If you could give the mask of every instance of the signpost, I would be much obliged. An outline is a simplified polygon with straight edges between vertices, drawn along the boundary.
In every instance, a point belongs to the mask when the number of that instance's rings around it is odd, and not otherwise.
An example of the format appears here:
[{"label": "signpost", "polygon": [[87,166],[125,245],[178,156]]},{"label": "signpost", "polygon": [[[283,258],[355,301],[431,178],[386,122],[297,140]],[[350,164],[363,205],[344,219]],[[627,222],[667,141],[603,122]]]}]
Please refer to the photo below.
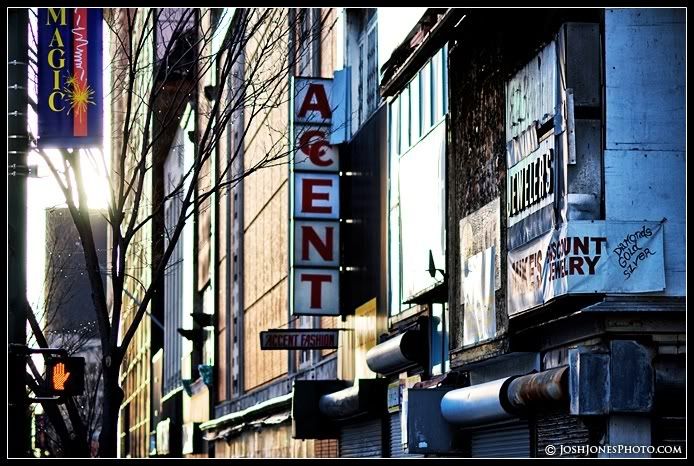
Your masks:
[{"label": "signpost", "polygon": [[39,354],[56,355],[47,359],[46,368],[45,383],[40,388],[40,396],[28,398],[28,402],[54,401],[60,403],[64,402],[66,396],[77,396],[84,393],[85,357],[70,357],[65,349],[59,348],[32,348],[19,344],[9,344],[9,354],[25,361],[33,354]]}]

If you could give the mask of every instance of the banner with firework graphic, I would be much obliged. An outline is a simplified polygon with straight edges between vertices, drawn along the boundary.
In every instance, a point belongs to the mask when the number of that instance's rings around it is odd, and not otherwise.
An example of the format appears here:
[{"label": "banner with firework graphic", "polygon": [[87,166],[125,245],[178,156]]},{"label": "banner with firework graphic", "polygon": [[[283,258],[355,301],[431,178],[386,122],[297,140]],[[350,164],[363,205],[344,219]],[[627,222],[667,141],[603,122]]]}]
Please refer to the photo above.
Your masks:
[{"label": "banner with firework graphic", "polygon": [[103,101],[102,10],[95,8],[39,8],[38,20],[38,146],[44,148],[80,148],[102,146]]}]

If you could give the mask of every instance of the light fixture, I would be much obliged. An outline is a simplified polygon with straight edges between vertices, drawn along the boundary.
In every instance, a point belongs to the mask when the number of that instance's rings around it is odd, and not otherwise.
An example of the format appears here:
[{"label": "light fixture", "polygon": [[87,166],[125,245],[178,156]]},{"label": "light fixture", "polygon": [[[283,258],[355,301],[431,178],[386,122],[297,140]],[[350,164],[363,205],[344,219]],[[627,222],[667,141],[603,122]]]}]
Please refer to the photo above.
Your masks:
[{"label": "light fixture", "polygon": [[435,279],[436,271],[440,272],[443,277],[444,281],[446,280],[447,276],[444,270],[442,269],[437,269],[435,265],[433,257],[432,251],[430,248],[429,253],[429,266],[428,271],[431,277]]},{"label": "light fixture", "polygon": [[208,327],[214,325],[214,316],[211,314],[203,313],[197,312],[199,313],[192,313],[190,314],[196,324],[197,323],[200,327]]},{"label": "light fixture", "polygon": [[213,85],[206,85],[208,86],[204,86],[204,94],[206,99],[211,102],[215,100],[216,98],[217,90],[217,86]]}]

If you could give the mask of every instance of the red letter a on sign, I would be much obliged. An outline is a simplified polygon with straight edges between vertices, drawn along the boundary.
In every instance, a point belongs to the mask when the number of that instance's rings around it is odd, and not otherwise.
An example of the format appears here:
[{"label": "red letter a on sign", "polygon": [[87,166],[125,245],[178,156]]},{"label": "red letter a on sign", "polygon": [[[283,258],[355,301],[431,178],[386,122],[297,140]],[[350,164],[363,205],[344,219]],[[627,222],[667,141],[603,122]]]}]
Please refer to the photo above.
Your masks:
[{"label": "red letter a on sign", "polygon": [[324,85],[316,83],[310,83],[306,95],[299,110],[298,117],[303,118],[305,117],[308,111],[318,111],[323,119],[330,119],[332,114],[325,91]]}]

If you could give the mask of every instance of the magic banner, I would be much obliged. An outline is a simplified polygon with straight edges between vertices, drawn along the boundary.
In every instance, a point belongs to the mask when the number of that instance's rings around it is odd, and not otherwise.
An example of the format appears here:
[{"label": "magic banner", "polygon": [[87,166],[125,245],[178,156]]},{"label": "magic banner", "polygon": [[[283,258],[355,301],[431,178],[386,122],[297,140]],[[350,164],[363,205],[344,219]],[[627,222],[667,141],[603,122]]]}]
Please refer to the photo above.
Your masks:
[{"label": "magic banner", "polygon": [[39,8],[38,13],[38,146],[42,148],[82,148],[100,146],[102,142],[103,100],[102,10],[97,8]]}]

